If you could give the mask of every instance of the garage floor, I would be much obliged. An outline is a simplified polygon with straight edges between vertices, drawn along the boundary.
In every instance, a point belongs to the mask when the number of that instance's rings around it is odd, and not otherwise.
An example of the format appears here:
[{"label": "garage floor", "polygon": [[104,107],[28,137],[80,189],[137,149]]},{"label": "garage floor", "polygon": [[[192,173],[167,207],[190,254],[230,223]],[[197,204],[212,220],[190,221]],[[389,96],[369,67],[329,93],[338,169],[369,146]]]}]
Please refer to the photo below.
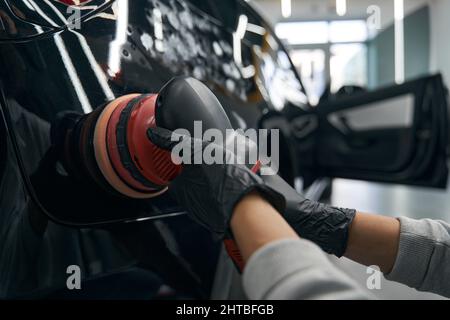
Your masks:
[{"label": "garage floor", "polygon": [[[413,187],[409,187],[347,180],[335,179],[333,183],[331,202],[334,205],[351,208],[355,208],[359,211],[386,215],[395,217],[400,216],[405,216],[418,219],[425,218],[438,219],[450,222],[450,190],[444,191]],[[396,284],[383,279],[381,283],[381,290],[371,290],[373,294],[382,299],[443,299],[436,295],[421,293],[402,285]],[[346,259],[337,260],[339,259],[332,258],[343,270],[359,282],[365,288],[368,277],[367,268]]]}]

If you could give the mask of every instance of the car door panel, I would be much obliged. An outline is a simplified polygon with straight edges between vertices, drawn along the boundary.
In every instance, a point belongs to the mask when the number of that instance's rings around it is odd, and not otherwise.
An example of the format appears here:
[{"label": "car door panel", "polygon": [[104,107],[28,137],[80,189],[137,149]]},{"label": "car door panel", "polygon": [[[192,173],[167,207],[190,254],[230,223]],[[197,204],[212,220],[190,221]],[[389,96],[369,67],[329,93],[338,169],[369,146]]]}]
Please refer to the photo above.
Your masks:
[{"label": "car door panel", "polygon": [[[319,176],[336,177],[442,188],[446,187],[448,172],[447,166],[448,128],[447,93],[441,75],[431,76],[371,92],[360,93],[319,105],[314,111],[319,123],[317,130],[311,135],[315,142],[313,149],[307,151],[314,153],[314,164],[310,167]],[[293,149],[299,149],[303,142],[292,140]],[[296,157],[300,158],[305,154],[300,152]],[[309,168],[304,166],[303,171]]]}]

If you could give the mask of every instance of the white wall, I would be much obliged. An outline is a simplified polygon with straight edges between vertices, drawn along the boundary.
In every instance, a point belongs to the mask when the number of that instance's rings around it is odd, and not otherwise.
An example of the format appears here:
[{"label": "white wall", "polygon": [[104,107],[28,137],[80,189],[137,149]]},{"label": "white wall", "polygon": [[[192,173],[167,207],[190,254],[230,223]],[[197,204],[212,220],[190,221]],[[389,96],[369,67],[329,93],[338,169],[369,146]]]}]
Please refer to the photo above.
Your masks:
[{"label": "white wall", "polygon": [[[450,39],[449,35],[450,27],[450,0],[405,0],[405,8],[406,14],[411,13],[427,3],[430,5],[431,37],[431,59],[430,64],[432,72],[442,72],[448,86],[450,89]],[[333,19],[338,18],[335,11],[335,0],[292,0],[292,16],[287,20],[304,20]],[[382,28],[392,25],[394,17],[393,14],[393,6],[394,0],[348,0],[348,11],[347,18],[361,18],[366,16],[366,10],[369,5],[374,4],[380,6],[381,12]],[[281,14],[281,9],[280,0],[248,0],[254,7],[273,24],[284,20]]]},{"label": "white wall", "polygon": [[[323,20],[340,18],[336,13],[335,0],[292,0],[292,16],[287,20]],[[367,8],[372,5],[376,5],[380,7],[381,11],[381,23],[383,27],[391,25],[394,19],[394,0],[347,0],[347,4],[348,10],[347,15],[343,18],[362,18],[367,17]],[[250,0],[248,1],[273,24],[278,22],[284,20],[281,14],[281,0]],[[427,3],[430,0],[405,0],[405,8],[406,14],[411,13]]]},{"label": "white wall", "polygon": [[445,79],[448,87],[450,88],[450,39],[449,35],[450,27],[450,0],[430,0],[431,30],[431,67],[433,72],[439,71],[443,73]]}]

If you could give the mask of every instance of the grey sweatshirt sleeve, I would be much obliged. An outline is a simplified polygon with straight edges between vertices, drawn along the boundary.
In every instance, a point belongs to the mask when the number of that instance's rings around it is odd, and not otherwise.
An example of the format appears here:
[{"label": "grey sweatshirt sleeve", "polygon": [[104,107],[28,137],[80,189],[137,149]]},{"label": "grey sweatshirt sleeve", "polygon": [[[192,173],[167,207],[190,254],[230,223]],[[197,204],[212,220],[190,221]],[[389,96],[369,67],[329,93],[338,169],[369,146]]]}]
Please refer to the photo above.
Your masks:
[{"label": "grey sweatshirt sleeve", "polygon": [[301,299],[328,300],[358,300],[372,298],[346,275],[331,263],[321,249],[313,243],[306,240],[282,240],[267,245],[255,252],[246,265],[243,276],[243,285],[247,295],[251,299],[284,299],[288,300]]},{"label": "grey sweatshirt sleeve", "polygon": [[401,283],[418,290],[435,293],[450,298],[450,225],[444,222],[426,219],[422,220],[415,220],[407,218],[399,218],[401,225],[401,229],[399,249],[394,267],[390,274],[385,275],[387,279]]}]

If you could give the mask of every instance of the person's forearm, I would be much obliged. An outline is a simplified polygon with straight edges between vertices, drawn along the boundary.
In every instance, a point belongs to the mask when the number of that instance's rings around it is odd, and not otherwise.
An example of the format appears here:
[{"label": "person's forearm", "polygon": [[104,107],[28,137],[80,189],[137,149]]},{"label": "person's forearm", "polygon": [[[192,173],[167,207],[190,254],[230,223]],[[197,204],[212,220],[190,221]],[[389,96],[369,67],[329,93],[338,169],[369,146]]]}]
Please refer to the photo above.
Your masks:
[{"label": "person's forearm", "polygon": [[272,206],[255,192],[243,198],[236,207],[231,222],[231,227],[236,242],[246,263],[243,275],[243,283],[245,291],[250,299],[366,299],[370,297],[362,290],[346,275],[329,262],[326,256],[320,248],[311,242],[300,238],[284,219]]},{"label": "person's forearm", "polygon": [[347,249],[345,255],[348,258],[359,263],[369,266],[373,265],[378,266],[383,273],[389,273],[394,266],[398,250],[400,234],[400,223],[397,219],[393,218],[375,215],[371,215],[362,213],[357,213],[350,228]]},{"label": "person's forearm", "polygon": [[[392,270],[397,256],[400,234],[400,222],[394,218],[362,213],[357,213],[350,228],[347,248],[345,256],[354,261],[368,266],[377,265],[383,273],[388,273]],[[299,237],[278,212],[267,202],[256,193],[252,193],[244,198],[236,207],[231,222],[231,229],[245,262],[252,254],[265,245],[278,240],[287,239],[298,239]]]},{"label": "person's forearm", "polygon": [[378,265],[385,275],[387,280],[398,282],[421,291],[431,292],[450,298],[450,273],[447,267],[450,260],[450,225],[442,221],[436,221],[428,219],[416,220],[404,217],[397,219],[358,213],[351,226],[346,256],[353,260],[366,265]]},{"label": "person's forearm", "polygon": [[231,228],[236,242],[245,261],[247,261],[252,254],[265,245],[278,240],[289,239],[298,239],[299,237],[278,212],[256,192],[248,195],[241,200],[236,207],[231,222]]}]

